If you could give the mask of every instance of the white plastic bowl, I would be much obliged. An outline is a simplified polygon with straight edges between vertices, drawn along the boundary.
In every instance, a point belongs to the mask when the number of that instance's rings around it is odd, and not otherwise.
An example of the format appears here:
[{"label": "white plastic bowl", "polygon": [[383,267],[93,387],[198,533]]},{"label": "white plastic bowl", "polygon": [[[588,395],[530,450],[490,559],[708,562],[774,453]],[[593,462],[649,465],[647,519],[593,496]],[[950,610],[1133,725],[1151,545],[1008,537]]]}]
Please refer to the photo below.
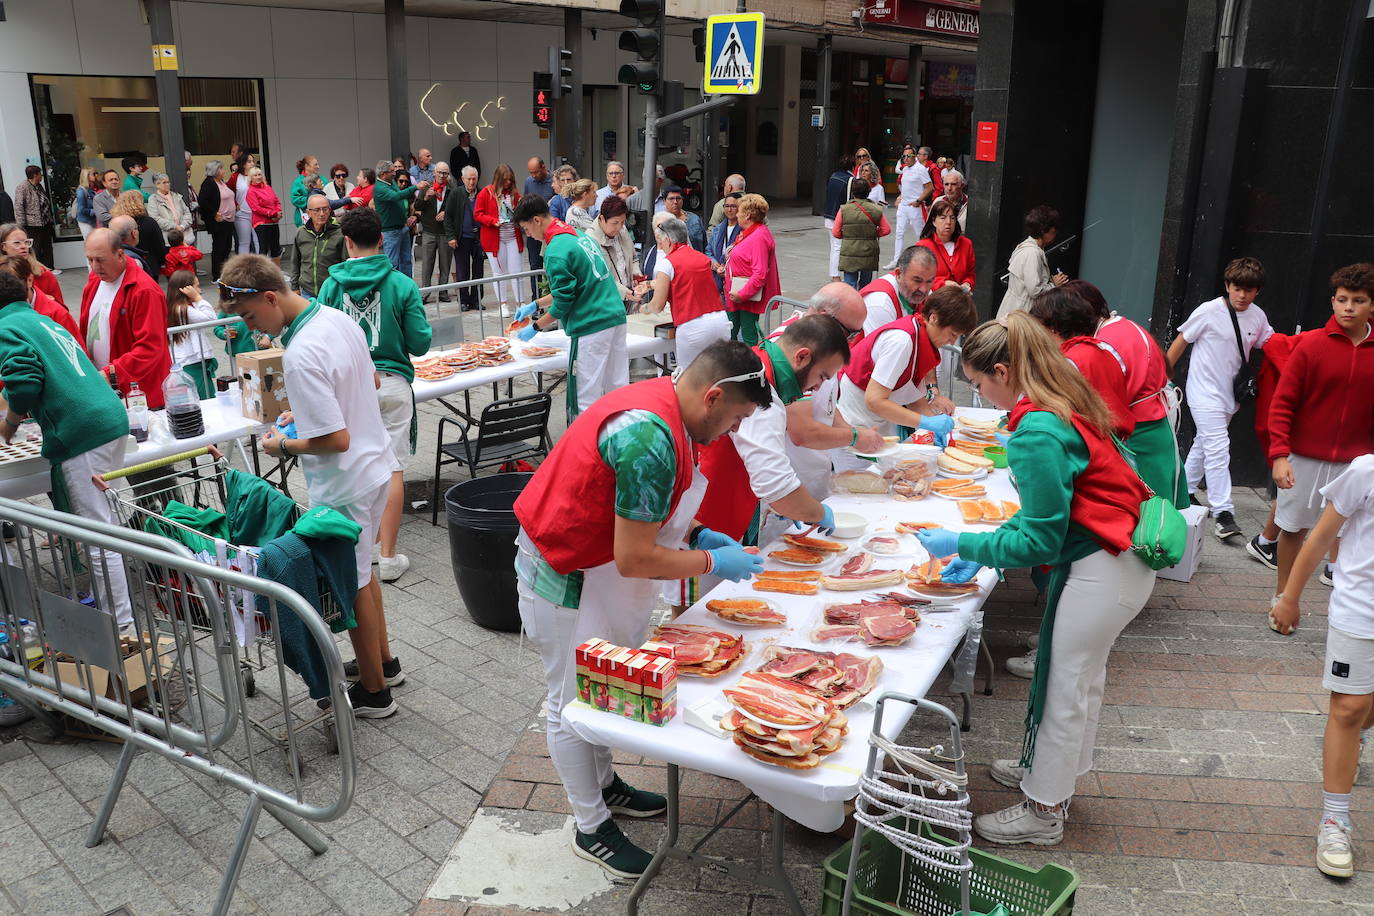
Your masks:
[{"label": "white plastic bowl", "polygon": [[866,531],[867,523],[863,516],[852,512],[841,511],[834,514],[835,526],[833,534],[837,538],[850,539],[859,537]]}]

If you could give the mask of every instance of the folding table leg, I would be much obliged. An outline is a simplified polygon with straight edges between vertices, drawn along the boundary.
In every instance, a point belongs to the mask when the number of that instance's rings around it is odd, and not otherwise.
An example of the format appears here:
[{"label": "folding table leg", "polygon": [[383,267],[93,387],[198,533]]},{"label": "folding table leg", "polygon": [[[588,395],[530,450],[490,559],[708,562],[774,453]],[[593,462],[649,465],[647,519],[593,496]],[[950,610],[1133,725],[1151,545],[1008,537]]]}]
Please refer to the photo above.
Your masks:
[{"label": "folding table leg", "polygon": [[667,764],[667,785],[666,798],[667,802],[666,819],[667,832],[645,871],[634,885],[627,900],[626,907],[627,916],[638,916],[638,901],[661,868],[663,862],[675,848],[679,830],[679,766],[672,764]]}]

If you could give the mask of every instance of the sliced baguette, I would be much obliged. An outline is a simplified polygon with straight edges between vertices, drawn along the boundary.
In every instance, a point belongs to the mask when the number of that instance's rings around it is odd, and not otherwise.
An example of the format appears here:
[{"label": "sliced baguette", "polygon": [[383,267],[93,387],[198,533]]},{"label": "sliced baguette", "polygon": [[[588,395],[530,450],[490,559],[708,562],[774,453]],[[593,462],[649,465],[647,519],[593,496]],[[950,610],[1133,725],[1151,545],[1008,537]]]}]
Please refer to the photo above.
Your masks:
[{"label": "sliced baguette", "polygon": [[970,463],[956,459],[947,454],[942,454],[938,459],[938,464],[940,468],[951,473],[963,475],[967,475],[976,472],[977,468]]},{"label": "sliced baguette", "polygon": [[944,455],[956,461],[976,468],[989,469],[993,468],[993,461],[981,455],[976,455],[953,446],[945,448]]}]

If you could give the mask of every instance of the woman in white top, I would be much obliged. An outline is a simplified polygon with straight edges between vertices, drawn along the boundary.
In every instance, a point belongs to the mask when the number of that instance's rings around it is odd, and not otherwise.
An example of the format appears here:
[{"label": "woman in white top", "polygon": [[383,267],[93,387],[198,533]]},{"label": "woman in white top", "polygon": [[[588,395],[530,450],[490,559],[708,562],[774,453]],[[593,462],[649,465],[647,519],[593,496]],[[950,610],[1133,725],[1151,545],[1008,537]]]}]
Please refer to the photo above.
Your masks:
[{"label": "woman in white top", "polygon": [[879,167],[870,159],[861,166],[859,177],[869,182],[870,188],[868,199],[880,206],[886,207],[885,190]]},{"label": "woman in white top", "polygon": [[585,233],[589,231],[596,219],[595,214],[597,207],[597,184],[589,179],[579,179],[571,184],[566,192],[571,203],[568,209],[566,220],[568,224]]},{"label": "woman in white top", "polygon": [[1028,212],[1024,222],[1028,237],[1013,250],[1009,260],[1008,288],[996,315],[1000,319],[1013,311],[1028,309],[1031,300],[1038,294],[1068,281],[1069,277],[1061,271],[1051,275],[1044,249],[1053,243],[1057,236],[1058,211],[1048,205],[1040,205]]},{"label": "woman in white top", "polygon": [[[192,379],[202,400],[215,396],[215,379],[218,366],[207,330],[196,330],[175,334],[172,339],[171,353],[173,365],[181,367]],[[214,320],[217,316],[215,308],[203,298],[195,272],[179,269],[168,278],[168,327],[177,327],[192,323]]]},{"label": "woman in white top", "polygon": [[342,163],[336,163],[330,170],[330,180],[323,185],[323,193],[331,203],[350,198],[356,186],[348,180],[349,172],[348,167]]},{"label": "woman in white top", "polygon": [[255,158],[250,154],[245,156],[240,170],[235,177],[234,190],[236,207],[234,217],[234,224],[237,241],[236,253],[241,254],[258,252],[256,238],[251,222],[251,211],[247,202],[247,196],[250,184],[249,176],[256,165]]}]

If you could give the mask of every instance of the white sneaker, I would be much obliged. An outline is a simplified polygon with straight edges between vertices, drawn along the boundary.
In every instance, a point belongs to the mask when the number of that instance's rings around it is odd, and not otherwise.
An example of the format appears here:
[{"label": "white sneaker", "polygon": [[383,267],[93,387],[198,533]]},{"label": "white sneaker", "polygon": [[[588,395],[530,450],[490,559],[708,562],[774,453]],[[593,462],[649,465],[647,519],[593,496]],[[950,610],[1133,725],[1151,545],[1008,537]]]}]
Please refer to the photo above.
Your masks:
[{"label": "white sneaker", "polygon": [[407,556],[398,553],[393,557],[379,557],[379,576],[382,582],[391,582],[400,578],[410,567],[410,562]]},{"label": "white sneaker", "polygon": [[1026,643],[1029,649],[1033,650],[1037,650],[1040,640],[1040,636],[1039,632],[1034,632],[1028,637]]},{"label": "white sneaker", "polygon": [[372,554],[372,565],[379,565],[381,556],[380,553],[380,547],[379,543],[374,543]]},{"label": "white sneaker", "polygon": [[1063,817],[1047,817],[1036,812],[1029,801],[1024,800],[1005,809],[973,818],[973,829],[980,837],[991,842],[1004,845],[1026,843],[1037,845],[1058,845],[1063,839]]},{"label": "white sneaker", "polygon": [[1035,663],[1037,653],[1034,649],[1025,655],[1008,658],[1005,664],[1006,670],[1014,676],[1025,679],[1032,679],[1035,672]]},{"label": "white sneaker", "polygon": [[1349,878],[1354,875],[1353,853],[1350,827],[1332,818],[1327,818],[1320,824],[1317,839],[1317,869],[1323,873],[1333,877]]},{"label": "white sneaker", "polygon": [[1008,759],[997,759],[991,764],[989,774],[993,780],[1005,786],[1015,789],[1019,789],[1022,781],[1029,772],[1029,768],[1020,766],[1018,760]]}]

